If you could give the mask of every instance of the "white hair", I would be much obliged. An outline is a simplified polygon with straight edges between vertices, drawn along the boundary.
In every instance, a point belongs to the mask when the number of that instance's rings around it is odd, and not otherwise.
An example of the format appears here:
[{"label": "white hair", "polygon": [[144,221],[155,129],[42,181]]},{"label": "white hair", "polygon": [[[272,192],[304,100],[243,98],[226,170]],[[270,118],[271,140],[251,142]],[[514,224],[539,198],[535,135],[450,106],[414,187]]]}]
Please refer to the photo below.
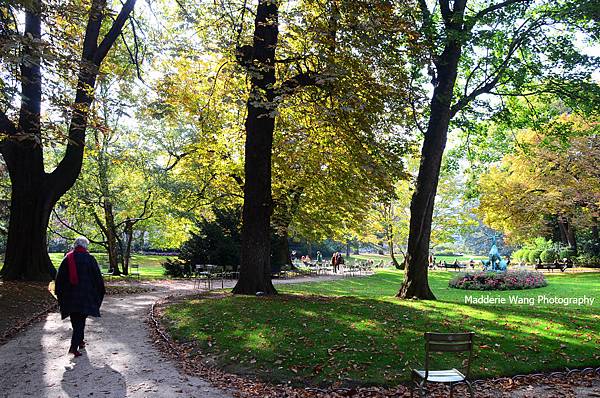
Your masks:
[{"label": "white hair", "polygon": [[86,238],[82,236],[80,236],[75,239],[73,247],[75,248],[79,246],[85,249],[87,249],[89,245],[89,240]]}]

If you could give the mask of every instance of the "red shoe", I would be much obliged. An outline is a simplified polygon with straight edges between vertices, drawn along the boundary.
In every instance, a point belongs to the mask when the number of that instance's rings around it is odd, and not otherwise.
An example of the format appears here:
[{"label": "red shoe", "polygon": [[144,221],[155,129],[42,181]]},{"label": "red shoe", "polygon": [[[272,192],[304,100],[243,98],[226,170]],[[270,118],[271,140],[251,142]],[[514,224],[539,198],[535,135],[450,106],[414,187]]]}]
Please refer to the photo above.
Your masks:
[{"label": "red shoe", "polygon": [[74,355],[74,357],[77,357],[82,356],[82,353],[77,350],[69,350],[69,353]]}]

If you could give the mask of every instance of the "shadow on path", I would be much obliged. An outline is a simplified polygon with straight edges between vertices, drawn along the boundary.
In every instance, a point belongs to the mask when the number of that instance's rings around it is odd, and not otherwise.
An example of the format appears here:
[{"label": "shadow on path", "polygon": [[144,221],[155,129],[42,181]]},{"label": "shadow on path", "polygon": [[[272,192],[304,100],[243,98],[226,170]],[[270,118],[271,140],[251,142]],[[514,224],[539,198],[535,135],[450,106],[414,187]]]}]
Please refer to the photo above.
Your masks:
[{"label": "shadow on path", "polygon": [[68,397],[75,397],[99,395],[120,398],[127,396],[127,389],[125,379],[123,375],[106,364],[102,367],[94,367],[90,362],[87,353],[83,352],[82,356],[72,360],[70,366],[66,366],[61,383],[62,389]]}]

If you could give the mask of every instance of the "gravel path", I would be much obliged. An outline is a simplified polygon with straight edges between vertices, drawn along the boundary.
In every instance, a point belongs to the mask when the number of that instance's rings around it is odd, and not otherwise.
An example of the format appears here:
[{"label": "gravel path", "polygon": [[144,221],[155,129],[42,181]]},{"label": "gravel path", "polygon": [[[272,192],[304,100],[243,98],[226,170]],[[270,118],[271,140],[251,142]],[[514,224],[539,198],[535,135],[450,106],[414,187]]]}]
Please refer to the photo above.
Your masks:
[{"label": "gravel path", "polygon": [[[199,378],[182,375],[172,362],[164,359],[150,340],[145,322],[152,303],[168,295],[194,293],[193,284],[186,281],[166,281],[147,284],[156,287],[156,291],[141,294],[106,297],[101,310],[102,318],[89,318],[86,327],[87,346],[81,357],[75,359],[67,353],[70,341],[71,329],[69,319],[62,321],[59,313],[51,313],[42,321],[33,325],[26,331],[0,347],[0,397],[132,397],[190,397],[219,398],[232,397],[228,392],[214,388],[207,382]],[[314,280],[314,278],[299,278],[292,280],[275,281],[282,283],[294,283]],[[320,281],[337,277],[319,277]]]}]

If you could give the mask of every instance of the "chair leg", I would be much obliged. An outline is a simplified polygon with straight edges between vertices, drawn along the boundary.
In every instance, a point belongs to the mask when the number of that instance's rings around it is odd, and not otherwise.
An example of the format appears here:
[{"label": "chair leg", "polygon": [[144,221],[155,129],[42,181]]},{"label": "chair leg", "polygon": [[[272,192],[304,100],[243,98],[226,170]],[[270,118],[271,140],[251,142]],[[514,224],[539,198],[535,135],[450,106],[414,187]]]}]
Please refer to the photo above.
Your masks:
[{"label": "chair leg", "polygon": [[426,396],[426,389],[425,384],[426,386],[426,381],[424,380],[420,383],[419,384],[419,397],[421,398],[425,398]]},{"label": "chair leg", "polygon": [[466,381],[467,386],[470,394],[470,397],[473,398],[475,397],[472,384],[468,381]]},{"label": "chair leg", "polygon": [[450,392],[449,397],[452,398],[453,398],[453,392],[454,384],[452,383],[450,383]]}]

